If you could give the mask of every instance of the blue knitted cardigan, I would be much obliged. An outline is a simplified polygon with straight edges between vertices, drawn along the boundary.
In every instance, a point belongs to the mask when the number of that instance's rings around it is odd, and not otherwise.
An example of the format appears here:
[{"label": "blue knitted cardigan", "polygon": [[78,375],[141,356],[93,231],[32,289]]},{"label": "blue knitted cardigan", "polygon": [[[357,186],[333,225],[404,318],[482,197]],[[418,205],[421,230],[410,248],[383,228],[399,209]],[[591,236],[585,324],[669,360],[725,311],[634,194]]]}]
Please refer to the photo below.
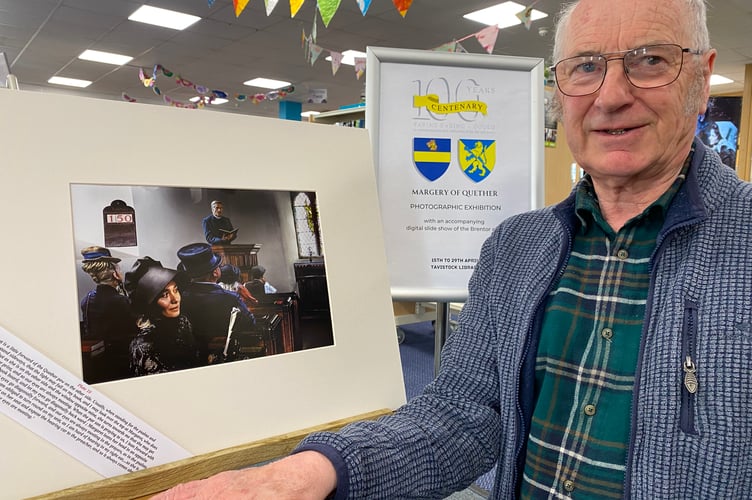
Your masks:
[{"label": "blue knitted cardigan", "polygon": [[[707,498],[752,498],[752,184],[745,183],[710,150],[697,140],[695,156],[686,181],[672,203],[651,261],[650,288],[635,384],[624,498],[644,499]],[[514,499],[520,475],[532,406],[533,370],[543,303],[567,261],[575,228],[573,195],[560,204],[509,218],[486,240],[469,286],[469,297],[459,318],[459,328],[446,340],[439,376],[422,394],[392,414],[374,422],[358,422],[337,433],[312,433],[296,450],[318,450],[331,458],[338,472],[337,498],[389,499],[408,498],[442,498],[466,487],[498,461],[492,499]],[[693,395],[685,389],[682,362],[690,354],[697,367],[698,389]]]}]

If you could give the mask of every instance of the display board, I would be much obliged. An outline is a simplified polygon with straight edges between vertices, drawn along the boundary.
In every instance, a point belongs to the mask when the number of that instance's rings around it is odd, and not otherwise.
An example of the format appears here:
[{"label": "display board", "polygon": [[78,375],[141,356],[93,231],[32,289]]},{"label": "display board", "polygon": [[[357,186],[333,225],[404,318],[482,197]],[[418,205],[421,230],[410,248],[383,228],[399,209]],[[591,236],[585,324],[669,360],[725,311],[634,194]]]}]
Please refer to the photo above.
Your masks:
[{"label": "display board", "polygon": [[[78,378],[82,371],[76,267],[81,258],[74,242],[71,185],[169,186],[214,189],[249,189],[316,192],[324,243],[334,345],[212,366],[97,384],[92,387],[193,454],[205,453],[383,408],[397,408],[405,396],[390,299],[373,164],[368,135],[364,130],[316,126],[312,124],[201,110],[193,110],[20,91],[0,90],[3,181],[0,185],[0,208],[6,215],[6,242],[0,249],[4,279],[0,285],[0,327]],[[21,498],[101,479],[101,475],[16,421],[0,414],[0,434],[5,452],[0,455],[0,480],[5,498]],[[117,249],[122,258],[129,248]],[[146,227],[141,219],[136,228]]]},{"label": "display board", "polygon": [[397,300],[464,301],[467,295],[467,283],[478,257],[481,245],[498,223],[509,216],[543,206],[543,59],[370,47],[367,51],[366,124],[372,139],[392,297]]}]

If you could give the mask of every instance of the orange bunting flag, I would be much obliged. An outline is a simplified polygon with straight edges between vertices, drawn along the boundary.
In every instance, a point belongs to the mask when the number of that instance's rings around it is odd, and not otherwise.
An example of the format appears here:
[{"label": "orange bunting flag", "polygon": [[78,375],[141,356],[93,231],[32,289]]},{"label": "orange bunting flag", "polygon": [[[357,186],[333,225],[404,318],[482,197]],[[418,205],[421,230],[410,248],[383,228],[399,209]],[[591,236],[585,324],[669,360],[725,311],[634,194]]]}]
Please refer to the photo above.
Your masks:
[{"label": "orange bunting flag", "polygon": [[329,27],[328,26],[331,20],[338,9],[340,5],[341,0],[318,0],[317,3],[320,14],[325,27]]},{"label": "orange bunting flag", "polygon": [[291,18],[294,18],[302,6],[305,0],[290,0],[290,4]]},{"label": "orange bunting flag", "polygon": [[246,7],[249,2],[249,0],[233,0],[234,9],[236,17],[240,17],[239,16]]},{"label": "orange bunting flag", "polygon": [[392,0],[394,5],[402,16],[403,17],[405,17],[412,3],[412,0]]},{"label": "orange bunting flag", "polygon": [[499,29],[497,25],[492,25],[474,34],[480,44],[485,49],[487,53],[492,54],[494,47],[498,34]]}]

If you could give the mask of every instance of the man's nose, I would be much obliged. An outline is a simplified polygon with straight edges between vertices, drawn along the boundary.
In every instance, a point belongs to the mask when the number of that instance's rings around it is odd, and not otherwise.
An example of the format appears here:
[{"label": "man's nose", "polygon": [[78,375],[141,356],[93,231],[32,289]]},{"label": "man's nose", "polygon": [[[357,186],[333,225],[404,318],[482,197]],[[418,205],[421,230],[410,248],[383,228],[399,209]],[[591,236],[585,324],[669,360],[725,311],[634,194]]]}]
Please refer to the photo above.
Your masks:
[{"label": "man's nose", "polygon": [[618,106],[631,99],[633,86],[629,81],[626,75],[623,65],[624,61],[623,58],[615,57],[607,60],[607,64],[613,62],[614,64],[608,68],[605,74],[603,83],[598,93],[598,100],[600,104],[608,106]]}]

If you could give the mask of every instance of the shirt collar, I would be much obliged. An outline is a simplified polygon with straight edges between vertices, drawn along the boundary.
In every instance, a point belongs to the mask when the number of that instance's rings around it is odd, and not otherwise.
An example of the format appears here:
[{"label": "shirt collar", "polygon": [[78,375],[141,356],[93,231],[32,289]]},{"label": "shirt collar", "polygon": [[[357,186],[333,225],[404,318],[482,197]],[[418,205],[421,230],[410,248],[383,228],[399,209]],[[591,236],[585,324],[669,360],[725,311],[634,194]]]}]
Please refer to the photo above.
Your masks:
[{"label": "shirt collar", "polygon": [[[591,177],[586,173],[577,187],[575,193],[575,213],[580,223],[580,231],[586,231],[590,223],[604,221]],[[670,187],[654,202],[639,215],[628,222],[637,221],[649,215],[663,219],[675,195],[685,180],[695,152],[695,143],[693,142],[689,153],[678,175]]]}]

